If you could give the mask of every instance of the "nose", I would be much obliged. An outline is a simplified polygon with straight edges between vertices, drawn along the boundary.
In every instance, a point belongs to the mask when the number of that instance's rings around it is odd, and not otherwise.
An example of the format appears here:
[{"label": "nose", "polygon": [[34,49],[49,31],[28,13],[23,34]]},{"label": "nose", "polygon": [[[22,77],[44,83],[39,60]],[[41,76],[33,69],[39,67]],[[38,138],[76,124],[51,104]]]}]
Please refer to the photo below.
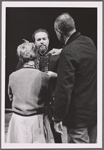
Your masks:
[{"label": "nose", "polygon": [[40,43],[44,43],[44,41],[45,40],[41,39]]}]

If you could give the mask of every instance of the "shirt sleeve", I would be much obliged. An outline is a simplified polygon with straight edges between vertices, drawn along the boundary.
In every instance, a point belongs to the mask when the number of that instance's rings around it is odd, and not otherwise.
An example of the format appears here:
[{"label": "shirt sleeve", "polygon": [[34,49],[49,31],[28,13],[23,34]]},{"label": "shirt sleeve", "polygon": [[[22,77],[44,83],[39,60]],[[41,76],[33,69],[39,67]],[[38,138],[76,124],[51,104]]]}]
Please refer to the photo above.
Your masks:
[{"label": "shirt sleeve", "polygon": [[55,95],[53,99],[54,99],[54,115],[53,119],[55,122],[59,122],[63,120],[64,116],[67,114],[69,106],[71,99],[71,92],[72,94],[75,78],[75,73],[76,67],[78,63],[78,59],[77,59],[76,55],[69,51],[67,51],[67,52],[63,50],[60,56],[58,72],[57,84],[56,85]]}]

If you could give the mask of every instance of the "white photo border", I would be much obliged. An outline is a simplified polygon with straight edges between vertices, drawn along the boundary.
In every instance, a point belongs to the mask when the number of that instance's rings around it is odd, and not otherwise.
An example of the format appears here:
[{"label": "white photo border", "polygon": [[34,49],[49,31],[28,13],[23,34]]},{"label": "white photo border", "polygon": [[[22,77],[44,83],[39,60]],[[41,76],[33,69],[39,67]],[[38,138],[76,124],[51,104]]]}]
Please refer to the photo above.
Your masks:
[{"label": "white photo border", "polygon": [[[103,21],[102,15],[103,17],[102,11],[103,3],[100,1],[88,1],[82,2],[74,1],[69,2],[65,1],[64,3],[63,1],[57,2],[59,1],[54,2],[50,1],[51,2],[43,1],[36,2],[31,1],[27,2],[28,1],[14,1],[16,2],[11,1],[5,2],[7,1],[3,1],[2,4],[2,19],[1,17],[2,23],[2,40],[1,44],[2,48],[1,53],[1,59],[2,64],[1,65],[1,100],[2,98],[1,105],[1,148],[11,149],[16,148],[22,149],[23,148],[27,149],[44,148],[64,148],[62,149],[69,148],[102,148],[102,103],[102,82],[103,84],[102,77],[102,59],[103,55],[102,42],[103,34],[102,23],[103,25],[102,19]],[[9,7],[28,7],[26,8],[33,7],[64,7],[62,8],[68,7],[68,5],[70,9],[72,7],[76,8],[80,7],[81,8],[97,8],[97,50],[98,54],[97,57],[97,100],[98,112],[97,116],[98,120],[97,134],[98,132],[97,138],[98,136],[97,143],[93,144],[64,144],[66,143],[62,144],[38,144],[38,143],[34,145],[35,144],[13,144],[5,143],[5,120],[5,78],[5,52],[6,46],[5,48],[6,30],[6,8]]]}]

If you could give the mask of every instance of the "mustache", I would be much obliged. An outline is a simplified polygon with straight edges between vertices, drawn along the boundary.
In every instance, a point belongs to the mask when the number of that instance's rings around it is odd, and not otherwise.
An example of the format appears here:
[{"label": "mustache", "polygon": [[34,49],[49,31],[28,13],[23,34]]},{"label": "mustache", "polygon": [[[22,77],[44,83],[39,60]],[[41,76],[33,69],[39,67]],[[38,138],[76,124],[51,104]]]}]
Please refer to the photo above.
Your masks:
[{"label": "mustache", "polygon": [[45,44],[41,44],[39,47],[45,46],[46,48],[46,45]]}]

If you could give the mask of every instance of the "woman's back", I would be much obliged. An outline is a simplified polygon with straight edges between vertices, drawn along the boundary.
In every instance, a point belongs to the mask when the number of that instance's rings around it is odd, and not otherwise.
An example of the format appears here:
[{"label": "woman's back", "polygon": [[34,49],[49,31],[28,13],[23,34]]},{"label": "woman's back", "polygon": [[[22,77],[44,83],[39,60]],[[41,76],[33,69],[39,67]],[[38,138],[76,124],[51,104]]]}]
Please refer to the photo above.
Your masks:
[{"label": "woman's back", "polygon": [[13,111],[14,111],[20,114],[24,115],[28,115],[40,113],[43,111],[45,98],[46,97],[46,93],[48,85],[49,77],[47,74],[40,71],[36,69],[32,68],[23,68],[19,70],[14,72],[10,75],[9,82],[9,98],[13,93],[13,100],[12,105]]}]

